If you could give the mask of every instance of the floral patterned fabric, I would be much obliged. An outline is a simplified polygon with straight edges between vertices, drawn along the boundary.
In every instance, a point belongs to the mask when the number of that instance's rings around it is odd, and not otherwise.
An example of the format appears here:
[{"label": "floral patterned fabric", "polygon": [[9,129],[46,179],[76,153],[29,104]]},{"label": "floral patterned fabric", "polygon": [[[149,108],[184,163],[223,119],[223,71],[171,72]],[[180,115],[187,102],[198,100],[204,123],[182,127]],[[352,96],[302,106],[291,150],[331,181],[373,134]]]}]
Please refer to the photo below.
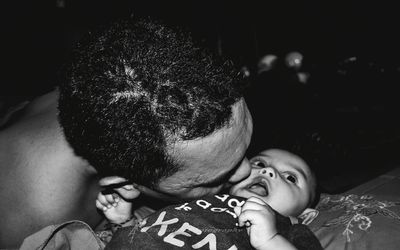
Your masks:
[{"label": "floral patterned fabric", "polygon": [[348,192],[338,195],[333,195],[323,194],[319,203],[316,208],[319,212],[318,216],[309,226],[320,241],[324,249],[382,249],[387,250],[396,249],[400,249],[400,180],[399,175],[400,171],[396,170],[386,175],[381,176]]}]

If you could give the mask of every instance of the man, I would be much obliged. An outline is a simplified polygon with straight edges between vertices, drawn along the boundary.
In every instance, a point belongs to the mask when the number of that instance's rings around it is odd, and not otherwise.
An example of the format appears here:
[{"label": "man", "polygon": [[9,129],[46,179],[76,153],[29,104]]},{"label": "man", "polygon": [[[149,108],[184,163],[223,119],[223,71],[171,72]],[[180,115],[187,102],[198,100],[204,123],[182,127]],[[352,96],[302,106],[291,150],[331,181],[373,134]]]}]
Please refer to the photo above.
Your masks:
[{"label": "man", "polygon": [[243,80],[233,65],[215,58],[207,51],[198,47],[183,33],[146,19],[121,21],[101,31],[93,33],[78,45],[71,57],[71,61],[63,72],[59,88],[34,100],[12,118],[12,122],[0,132],[0,199],[3,205],[0,209],[0,247],[15,247],[28,235],[48,225],[75,219],[84,221],[94,228],[102,219],[95,209],[96,196],[99,191],[98,180],[106,176],[110,182],[121,177],[129,180],[145,195],[166,200],[191,199],[220,191],[224,187],[223,183],[235,183],[250,175],[249,163],[244,156],[250,141],[252,130],[252,119],[240,91]]}]

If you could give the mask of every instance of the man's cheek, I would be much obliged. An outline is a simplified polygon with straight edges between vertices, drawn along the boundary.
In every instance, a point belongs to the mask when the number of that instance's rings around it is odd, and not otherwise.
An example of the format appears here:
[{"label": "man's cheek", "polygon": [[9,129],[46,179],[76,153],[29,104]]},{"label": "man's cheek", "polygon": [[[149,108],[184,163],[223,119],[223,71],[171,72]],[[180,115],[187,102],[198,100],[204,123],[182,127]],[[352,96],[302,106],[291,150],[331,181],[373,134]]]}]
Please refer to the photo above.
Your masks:
[{"label": "man's cheek", "polygon": [[188,192],[186,194],[184,198],[193,199],[199,198],[210,194],[215,194],[222,190],[222,186],[220,187],[215,188],[201,187],[195,188]]}]

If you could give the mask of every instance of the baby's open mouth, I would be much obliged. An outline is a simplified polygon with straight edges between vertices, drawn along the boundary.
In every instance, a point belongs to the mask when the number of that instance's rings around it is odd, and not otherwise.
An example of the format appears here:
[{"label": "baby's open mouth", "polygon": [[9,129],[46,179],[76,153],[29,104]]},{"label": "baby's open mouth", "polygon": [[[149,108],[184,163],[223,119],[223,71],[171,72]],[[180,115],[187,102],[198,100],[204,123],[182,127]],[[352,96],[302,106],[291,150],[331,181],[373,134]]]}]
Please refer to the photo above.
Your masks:
[{"label": "baby's open mouth", "polygon": [[250,185],[248,188],[249,191],[261,196],[268,196],[269,192],[268,191],[268,186],[263,179],[261,179]]}]

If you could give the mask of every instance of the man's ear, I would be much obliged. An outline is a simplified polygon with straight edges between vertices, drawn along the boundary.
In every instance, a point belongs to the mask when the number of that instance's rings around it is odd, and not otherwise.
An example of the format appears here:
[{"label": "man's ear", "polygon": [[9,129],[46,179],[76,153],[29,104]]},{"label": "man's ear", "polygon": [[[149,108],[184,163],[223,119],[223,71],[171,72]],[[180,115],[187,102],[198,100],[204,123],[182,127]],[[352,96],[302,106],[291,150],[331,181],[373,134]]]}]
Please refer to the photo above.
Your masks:
[{"label": "man's ear", "polygon": [[306,208],[298,217],[301,221],[302,224],[307,225],[308,225],[318,216],[319,212],[318,210],[310,208]]},{"label": "man's ear", "polygon": [[140,195],[140,191],[134,186],[137,186],[133,183],[122,177],[116,176],[109,176],[103,178],[99,180],[99,185],[101,186],[103,194],[104,193],[115,193],[119,194],[119,196],[126,200],[131,200],[136,198]]}]

